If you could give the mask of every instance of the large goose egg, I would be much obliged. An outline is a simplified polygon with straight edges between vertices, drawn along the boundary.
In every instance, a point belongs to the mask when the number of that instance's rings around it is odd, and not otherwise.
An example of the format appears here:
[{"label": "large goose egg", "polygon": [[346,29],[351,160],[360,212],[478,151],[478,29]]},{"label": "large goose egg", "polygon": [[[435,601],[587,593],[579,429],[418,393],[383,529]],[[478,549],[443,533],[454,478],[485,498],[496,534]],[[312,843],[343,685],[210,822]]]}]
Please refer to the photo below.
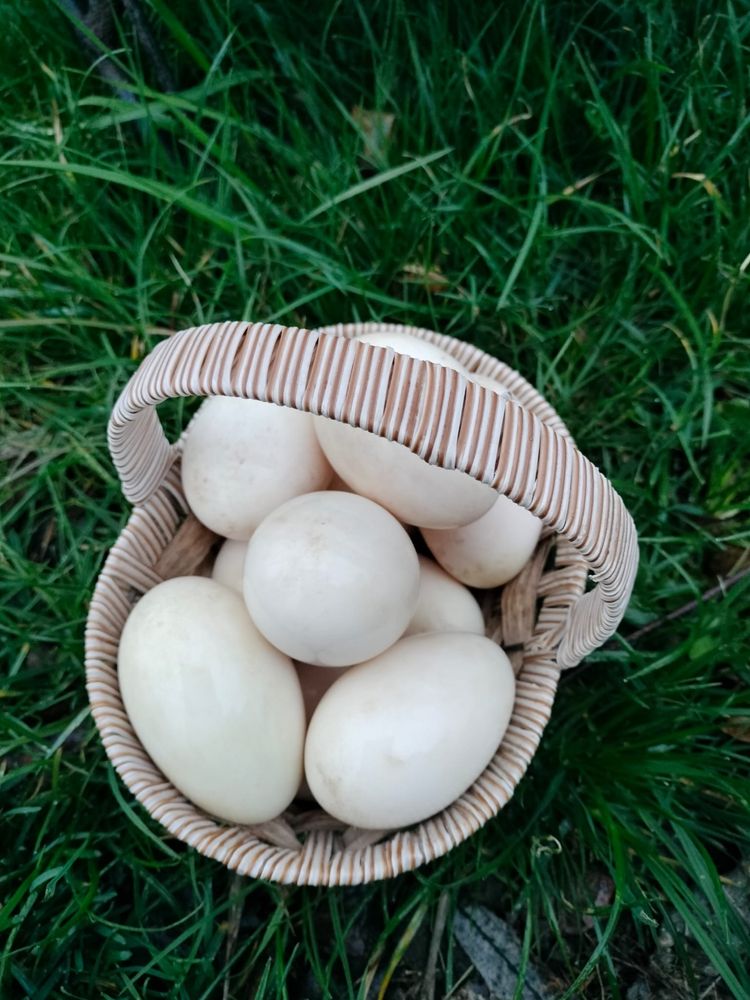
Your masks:
[{"label": "large goose egg", "polygon": [[[402,522],[422,527],[447,528],[467,523],[476,519],[489,509],[496,495],[492,489],[460,471],[444,469],[427,463],[403,445],[331,419],[317,418],[316,429],[320,443],[329,461],[337,473],[355,492],[374,500],[389,510]],[[364,335],[359,339],[374,346],[389,347],[402,354],[438,363],[464,373],[463,367],[450,355],[427,341],[402,333],[373,333]]]},{"label": "large goose egg", "polygon": [[505,653],[488,638],[468,633],[432,633],[405,637],[381,655],[347,671],[322,698],[309,725],[305,748],[305,772],[312,794],[326,811],[348,825],[369,829],[399,828],[423,820],[449,805],[478,778],[495,753],[509,721],[514,700],[515,683],[512,667]]},{"label": "large goose egg", "polygon": [[286,500],[301,494],[325,488],[333,473],[319,446],[312,415],[289,408],[255,400],[214,396],[204,401],[189,426],[185,439],[182,460],[182,482],[189,505],[200,521],[219,534],[232,539],[247,540],[263,518]]},{"label": "large goose egg", "polygon": [[487,513],[471,524],[448,530],[423,530],[424,539],[438,562],[448,573],[463,583],[477,588],[492,588],[505,583],[517,575],[532,555],[540,537],[542,522],[528,511],[501,494]]},{"label": "large goose egg", "polygon": [[351,665],[379,654],[403,634],[415,610],[419,589],[419,564],[413,544],[399,522],[382,507],[358,495],[333,491],[308,494],[288,501],[263,521],[249,542],[245,564],[244,597],[254,624],[270,642],[298,661],[333,667]]},{"label": "large goose egg", "polygon": [[430,632],[470,632],[481,635],[485,634],[485,623],[479,604],[467,588],[454,579],[432,560],[419,555],[420,571],[420,588],[416,610],[404,634],[408,635]]},{"label": "large goose egg", "polygon": [[301,779],[305,716],[300,684],[291,661],[263,638],[251,621],[241,597],[213,580],[197,577],[181,577],[161,583],[145,594],[132,610],[121,635],[118,663],[119,683],[126,711],[142,744],[158,768],[187,798],[209,813],[234,823],[251,824],[267,821],[279,815],[294,798]]}]

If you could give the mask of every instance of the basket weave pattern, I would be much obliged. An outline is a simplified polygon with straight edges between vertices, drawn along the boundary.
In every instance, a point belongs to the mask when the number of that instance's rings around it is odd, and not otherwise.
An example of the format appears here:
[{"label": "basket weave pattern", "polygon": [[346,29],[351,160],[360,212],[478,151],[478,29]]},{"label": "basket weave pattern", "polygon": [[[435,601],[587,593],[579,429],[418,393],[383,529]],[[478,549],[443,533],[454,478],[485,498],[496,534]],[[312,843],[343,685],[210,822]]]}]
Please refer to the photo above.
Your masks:
[{"label": "basket weave pattern", "polygon": [[[557,413],[517,372],[474,347],[430,331],[385,324],[348,324],[311,331],[242,322],[197,327],[162,342],[144,361],[119,398],[110,422],[110,447],[127,498],[137,505],[103,566],[91,604],[86,633],[86,681],[94,718],[109,758],[131,792],[170,833],[237,872],[282,883],[352,885],[397,875],[438,857],[475,832],[506,804],[536,751],[551,710],[561,668],[572,666],[611,635],[625,610],[637,566],[637,540],[632,520],[609,483],[577,450]],[[156,768],[137,739],[121,702],[116,666],[120,633],[134,601],[164,578],[165,557],[189,514],[179,479],[179,446],[166,441],[154,405],[173,396],[226,395],[260,399],[343,420],[405,444],[427,461],[467,472],[539,515],[548,528],[532,561],[495,599],[488,615],[488,633],[506,646],[523,645],[516,651],[517,687],[513,716],[498,752],[473,787],[440,814],[404,831],[364,831],[346,827],[319,809],[300,811],[297,804],[277,820],[255,827],[230,826],[208,816],[184,798]],[[489,375],[507,388],[508,396],[482,388],[455,371],[352,340],[359,333],[392,331],[410,332],[446,350],[472,372]],[[584,594],[589,572],[598,584]]]}]

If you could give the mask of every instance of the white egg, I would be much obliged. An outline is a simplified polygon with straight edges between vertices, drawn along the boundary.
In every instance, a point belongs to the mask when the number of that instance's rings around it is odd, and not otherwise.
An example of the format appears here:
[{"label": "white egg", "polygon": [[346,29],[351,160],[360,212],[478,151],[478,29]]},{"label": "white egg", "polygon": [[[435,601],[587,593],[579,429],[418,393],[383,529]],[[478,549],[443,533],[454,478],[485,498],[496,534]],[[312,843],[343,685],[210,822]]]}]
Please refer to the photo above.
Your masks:
[{"label": "white egg", "polygon": [[189,799],[209,813],[234,823],[247,824],[265,822],[279,815],[294,798],[301,779],[305,723],[304,707],[300,684],[291,661],[262,637],[251,621],[241,597],[215,581],[195,576],[167,580],[146,593],[133,609],[123,629],[118,656],[119,685],[128,716],[146,751],[165,776]]},{"label": "white egg", "polygon": [[514,700],[515,680],[507,655],[488,638],[468,633],[432,633],[405,637],[381,655],[348,671],[322,698],[309,726],[305,747],[305,772],[313,795],[325,810],[344,823],[367,829],[392,829],[419,822],[448,806],[476,780],[494,755],[509,721]]},{"label": "white egg", "polygon": [[254,623],[270,642],[298,661],[334,667],[351,665],[376,655],[394,642],[406,628],[416,607],[419,585],[419,564],[413,544],[395,517],[368,499],[344,492],[318,492],[292,499],[268,516],[251,537],[245,564],[244,597]]},{"label": "white egg", "polygon": [[230,588],[240,594],[243,594],[244,565],[247,549],[247,542],[230,539],[227,539],[219,549],[212,570],[212,579]]},{"label": "white egg", "polygon": [[[445,528],[467,523],[481,516],[494,503],[495,495],[491,488],[462,472],[432,466],[402,445],[357,428],[326,418],[317,418],[316,429],[321,446],[336,473],[358,493],[378,502],[405,523],[428,527]],[[393,333],[364,334],[360,339],[376,346],[391,347],[399,353],[435,362],[465,373],[465,369],[450,355],[426,341],[405,334]]]},{"label": "white egg", "polygon": [[472,587],[491,588],[505,583],[517,575],[532,555],[540,537],[542,521],[504,496],[498,496],[496,503],[483,517],[468,525],[449,530],[422,530],[423,537],[438,562],[451,576]]},{"label": "white egg", "polygon": [[454,579],[433,561],[423,556],[419,556],[420,570],[420,588],[416,611],[404,634],[408,635],[432,632],[469,632],[480,635],[485,635],[485,625],[483,615],[478,603],[468,589]]},{"label": "white egg", "polygon": [[190,424],[185,438],[182,461],[182,481],[188,503],[200,521],[219,534],[232,539],[247,540],[263,518],[286,500],[301,494],[325,488],[333,473],[319,446],[312,416],[293,409],[259,401],[224,397],[214,397],[204,401]]}]

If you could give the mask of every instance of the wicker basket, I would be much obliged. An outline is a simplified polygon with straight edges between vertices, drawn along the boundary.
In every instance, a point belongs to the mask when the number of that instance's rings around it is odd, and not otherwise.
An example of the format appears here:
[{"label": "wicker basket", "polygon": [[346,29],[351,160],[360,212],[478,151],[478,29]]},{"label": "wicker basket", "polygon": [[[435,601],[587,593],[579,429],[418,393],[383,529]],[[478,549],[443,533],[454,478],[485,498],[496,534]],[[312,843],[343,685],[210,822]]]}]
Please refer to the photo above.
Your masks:
[{"label": "wicker basket", "polygon": [[[508,802],[537,748],[552,707],[561,668],[572,667],[613,634],[624,612],[637,568],[638,553],[635,527],[619,496],[596,468],[578,451],[557,413],[517,372],[472,346],[423,329],[372,323],[341,325],[311,331],[272,325],[233,322],[192,328],[170,337],[147,356],[117,401],[109,426],[110,449],[133,513],[105,562],[92,599],[86,630],[86,681],[94,718],[110,761],[134,796],[171,834],[238,873],[281,883],[351,885],[394,876],[437,858],[473,834]],[[167,577],[195,572],[215,539],[188,512],[180,481],[179,446],[167,442],[154,406],[170,397],[214,395],[255,398],[335,418],[403,443],[428,462],[465,471],[540,516],[547,528],[533,558],[515,580],[489,595],[485,605],[489,634],[509,650],[517,673],[517,694],[511,722],[494,758],[474,785],[443,812],[407,830],[370,832],[346,827],[320,810],[294,803],[279,819],[256,827],[232,826],[213,819],[184,798],[155,767],[138,740],[122,705],[116,670],[119,637],[136,598]],[[478,386],[455,371],[351,339],[365,331],[404,331],[439,345],[472,372],[486,373],[507,387],[506,395]],[[585,593],[589,573],[597,584]]]}]

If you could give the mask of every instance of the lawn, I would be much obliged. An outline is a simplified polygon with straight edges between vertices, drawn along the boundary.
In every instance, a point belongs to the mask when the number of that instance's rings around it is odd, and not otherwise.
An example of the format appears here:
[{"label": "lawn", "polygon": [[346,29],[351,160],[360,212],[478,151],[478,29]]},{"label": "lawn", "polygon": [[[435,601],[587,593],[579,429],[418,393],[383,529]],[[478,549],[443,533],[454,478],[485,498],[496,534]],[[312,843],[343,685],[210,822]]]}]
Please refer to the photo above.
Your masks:
[{"label": "lawn", "polygon": [[[174,3],[128,0],[97,36],[75,25],[70,5],[3,4],[0,46],[0,456],[0,995],[10,998],[417,997],[423,977],[433,997],[500,996],[490,966],[511,970],[509,998],[750,998],[750,667],[748,300],[750,284],[750,15],[744,2],[454,4]],[[171,331],[225,317],[309,326],[358,318],[420,324],[473,342],[518,368],[553,402],[585,452],[613,482],[634,515],[641,539],[641,566],[632,604],[616,638],[564,677],[543,745],[510,805],[469,842],[416,874],[348,891],[286,888],[243,880],[165,836],[111,771],[89,714],[82,665],[85,613],[97,572],[129,513],[106,449],[105,428],[112,403],[145,352]],[[490,964],[462,946],[468,924],[490,920]],[[167,425],[176,434],[194,405],[165,406]]]}]

